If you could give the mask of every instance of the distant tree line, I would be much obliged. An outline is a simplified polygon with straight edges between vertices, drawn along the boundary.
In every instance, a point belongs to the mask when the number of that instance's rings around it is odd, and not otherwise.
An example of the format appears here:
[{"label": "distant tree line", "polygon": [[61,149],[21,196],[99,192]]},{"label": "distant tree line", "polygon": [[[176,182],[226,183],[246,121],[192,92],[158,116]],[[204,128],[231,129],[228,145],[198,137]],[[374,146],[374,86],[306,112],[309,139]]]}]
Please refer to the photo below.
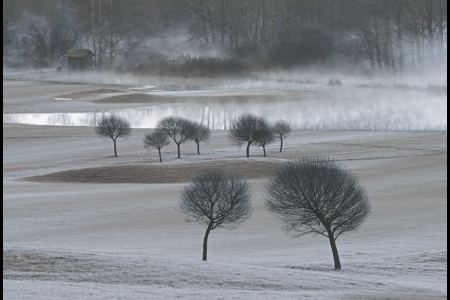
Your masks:
[{"label": "distant tree line", "polygon": [[243,57],[267,54],[270,62],[282,59],[281,64],[323,61],[340,52],[354,60],[368,62],[372,68],[397,70],[401,71],[409,65],[423,64],[427,59],[445,53],[447,48],[447,0],[441,0],[262,0],[180,0],[171,2],[173,7],[167,11],[167,20],[180,26],[186,23],[190,24],[189,30],[190,38],[206,46],[211,45]]},{"label": "distant tree line", "polygon": [[236,76],[245,76],[250,74],[249,66],[241,60],[235,58],[202,56],[197,57],[189,55],[170,56],[155,52],[145,53],[127,59],[127,63],[116,66],[116,70],[121,71],[127,71],[144,74],[148,74],[162,76],[204,77]]},{"label": "distant tree line", "polygon": [[[181,144],[190,141],[194,141],[197,145],[197,154],[200,155],[200,143],[208,141],[211,136],[211,130],[206,126],[198,122],[191,121],[182,117],[168,116],[158,121],[156,128],[153,132],[145,135],[143,140],[144,148],[149,149],[157,149],[159,154],[159,159],[162,163],[161,149],[169,143],[170,138],[177,146],[177,157],[181,159]],[[229,131],[229,138],[233,144],[240,146],[246,142],[246,157],[250,157],[249,151],[250,145],[256,145],[263,148],[264,158],[266,154],[265,146],[277,139],[281,140],[280,152],[282,152],[283,140],[291,130],[289,123],[282,120],[277,120],[274,124],[270,124],[266,119],[249,113],[245,113],[240,115],[231,123]],[[125,138],[131,134],[131,128],[130,123],[125,119],[112,114],[99,119],[96,124],[95,131],[99,137],[113,140],[114,144],[114,156],[117,157],[117,137]]]},{"label": "distant tree line", "polygon": [[[90,48],[94,55],[94,63],[97,68],[111,68],[115,66],[120,70],[131,70],[150,71],[159,65],[159,71],[179,75],[191,72],[192,76],[230,76],[251,68],[270,68],[277,66],[287,68],[319,62],[329,62],[337,59],[365,63],[373,69],[403,71],[411,67],[424,65],[432,59],[445,57],[447,50],[447,0],[241,0],[156,0],[152,1],[134,0],[61,0],[50,1],[38,16],[32,16],[33,11],[24,14],[22,6],[32,5],[24,1],[4,0],[3,5],[3,40],[4,60],[16,52],[24,62],[30,62],[37,66],[46,66],[56,63],[69,48],[76,47]],[[167,39],[182,33],[179,45],[196,45],[205,53],[217,53],[195,57],[186,54],[169,56],[165,53],[158,57],[154,52],[162,53],[163,49],[155,50],[151,46],[153,40],[162,37]]]}]

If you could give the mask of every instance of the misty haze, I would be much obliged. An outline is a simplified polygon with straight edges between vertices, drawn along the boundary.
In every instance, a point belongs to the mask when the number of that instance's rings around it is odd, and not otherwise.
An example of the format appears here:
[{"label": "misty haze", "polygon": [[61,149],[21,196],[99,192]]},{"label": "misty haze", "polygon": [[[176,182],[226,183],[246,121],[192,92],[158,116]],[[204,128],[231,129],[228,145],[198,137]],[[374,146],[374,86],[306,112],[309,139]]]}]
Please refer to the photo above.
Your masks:
[{"label": "misty haze", "polygon": [[[3,294],[6,299],[289,299],[447,299],[447,0],[346,0],[340,1],[326,0],[48,0],[44,1],[4,0],[3,7]],[[330,159],[359,181],[369,204],[365,221],[332,243],[319,230],[310,235],[295,234],[296,224],[286,230],[279,217],[267,208],[269,181],[292,161],[315,157]],[[207,180],[201,174],[235,179],[247,187],[240,224],[215,230],[211,224],[220,224],[209,211],[205,222],[199,222],[193,181]],[[241,116],[254,117],[256,129],[248,129],[242,143],[230,134]],[[127,135],[117,137],[98,127],[113,115],[119,117]],[[276,121],[288,125],[284,137],[273,136]],[[318,193],[338,194],[313,184],[307,187]],[[194,130],[204,129],[206,139],[194,140]],[[163,119],[177,120],[172,127],[160,125]],[[308,228],[330,227],[318,220]],[[299,216],[288,220],[304,222]],[[212,197],[208,209],[214,210]]]}]

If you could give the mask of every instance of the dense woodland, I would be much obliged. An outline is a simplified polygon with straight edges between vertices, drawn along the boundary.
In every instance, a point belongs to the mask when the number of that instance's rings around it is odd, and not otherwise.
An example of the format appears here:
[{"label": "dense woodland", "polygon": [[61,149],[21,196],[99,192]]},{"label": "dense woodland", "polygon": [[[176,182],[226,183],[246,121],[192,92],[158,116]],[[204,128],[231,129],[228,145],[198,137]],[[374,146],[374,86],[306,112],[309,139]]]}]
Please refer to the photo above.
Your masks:
[{"label": "dense woodland", "polygon": [[446,60],[447,52],[447,0],[151,0],[50,0],[46,1],[28,0],[3,0],[3,64],[9,66],[32,65],[36,67],[52,67],[62,64],[62,56],[69,48],[89,48],[94,54],[94,66],[99,69],[112,69],[162,75],[219,76],[246,74],[251,71],[278,68],[290,68],[314,64],[338,65],[344,63],[361,65],[370,70],[388,70],[395,73],[401,73],[435,61]]}]

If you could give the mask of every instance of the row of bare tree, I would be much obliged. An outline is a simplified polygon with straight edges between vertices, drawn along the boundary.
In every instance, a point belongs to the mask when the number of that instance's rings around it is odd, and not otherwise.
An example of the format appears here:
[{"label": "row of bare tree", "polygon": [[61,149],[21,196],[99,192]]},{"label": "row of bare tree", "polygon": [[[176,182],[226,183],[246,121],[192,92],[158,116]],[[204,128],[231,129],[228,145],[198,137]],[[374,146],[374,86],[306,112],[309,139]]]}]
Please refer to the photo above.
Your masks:
[{"label": "row of bare tree", "polygon": [[[311,233],[323,235],[329,239],[336,269],[342,269],[335,240],[342,234],[358,229],[370,213],[370,204],[365,190],[354,175],[328,158],[314,157],[307,157],[283,164],[270,178],[266,185],[267,191],[266,204],[269,210],[283,221],[285,232],[298,236]],[[252,211],[250,187],[248,182],[239,176],[226,174],[220,168],[202,171],[183,189],[180,200],[180,210],[188,216],[186,220],[191,223],[199,223],[205,226],[206,230],[204,238],[202,260],[207,261],[207,245],[210,232],[218,228],[234,228],[240,223],[248,219]],[[161,148],[168,143],[168,137],[172,138],[178,147],[178,157],[180,157],[180,144],[189,139],[194,139],[197,144],[210,136],[209,129],[204,126],[179,117],[166,117],[158,122],[158,129],[144,137],[144,147],[158,148],[161,162]],[[247,142],[247,158],[248,148],[251,144],[267,137],[270,130],[264,119],[250,114],[243,114],[233,123],[230,138],[239,144]],[[115,139],[129,135],[131,131],[129,122],[114,115],[99,120],[95,132],[102,137],[111,138],[114,142],[115,157],[117,155]],[[275,124],[276,131],[282,138],[290,130],[288,124],[280,121]]]},{"label": "row of bare tree", "polygon": [[402,71],[405,66],[423,63],[428,58],[432,58],[446,51],[447,15],[447,0],[276,0],[180,0],[172,2],[178,6],[168,12],[172,21],[178,20],[179,24],[190,22],[190,38],[206,45],[213,45],[233,51],[255,48],[263,49],[283,42],[292,43],[297,37],[300,29],[310,26],[318,27],[334,35],[339,43],[345,44],[343,51],[354,59],[367,61],[373,68],[384,68]]},{"label": "row of bare tree", "polygon": [[[200,155],[200,142],[205,142],[211,137],[211,130],[203,124],[179,117],[169,116],[158,121],[156,128],[152,133],[145,135],[143,142],[145,148],[158,150],[160,161],[162,163],[161,149],[165,146],[169,144],[169,138],[172,139],[177,146],[178,158],[181,158],[180,145],[185,142],[191,140],[197,144],[197,154]],[[249,157],[249,148],[253,143],[263,148],[264,154],[264,158],[266,154],[265,146],[276,139],[281,140],[280,151],[282,153],[283,144],[283,140],[291,130],[290,124],[285,121],[280,120],[271,125],[266,119],[250,114],[241,114],[230,126],[229,137],[232,142],[240,147],[242,144],[247,143],[246,157]],[[117,158],[117,149],[116,142],[119,137],[124,138],[131,134],[131,130],[130,123],[125,119],[112,114],[98,121],[95,128],[95,132],[99,137],[113,140],[114,144],[114,154]]]},{"label": "row of bare tree", "polygon": [[[283,164],[270,178],[266,185],[266,205],[269,210],[282,220],[285,232],[297,236],[308,234],[318,234],[328,238],[331,247],[336,270],[342,269],[335,240],[342,234],[358,229],[370,213],[371,207],[365,189],[359,182],[356,176],[329,158],[315,157],[306,157]],[[248,219],[252,210],[249,184],[246,180],[235,175],[229,175],[218,169],[213,169],[200,172],[189,185],[184,188],[181,195],[180,204],[180,210],[188,215],[187,221],[191,223],[201,223],[206,229],[203,244],[203,260],[207,261],[207,244],[209,235],[212,230],[219,228],[234,228],[240,223]]]},{"label": "row of bare tree", "polygon": [[405,66],[421,65],[428,60],[437,56],[441,57],[446,50],[447,37],[447,0],[414,0],[410,1],[402,0],[385,0],[381,1],[367,0],[358,2],[361,10],[358,15],[360,19],[357,27],[353,30],[357,47],[354,57],[367,60],[373,68],[381,69],[386,68],[402,72]]},{"label": "row of bare tree", "polygon": [[232,0],[181,0],[172,2],[174,7],[167,12],[170,20],[178,20],[178,22],[185,22],[189,19],[191,39],[201,40],[206,45],[219,45],[223,49],[236,50],[243,47],[257,47],[264,46],[274,43],[277,39],[279,34],[286,31],[294,31],[303,26],[312,25],[320,25],[333,30],[345,29],[348,21],[345,14],[349,14],[352,7],[350,1],[314,0],[246,0],[242,1]]}]

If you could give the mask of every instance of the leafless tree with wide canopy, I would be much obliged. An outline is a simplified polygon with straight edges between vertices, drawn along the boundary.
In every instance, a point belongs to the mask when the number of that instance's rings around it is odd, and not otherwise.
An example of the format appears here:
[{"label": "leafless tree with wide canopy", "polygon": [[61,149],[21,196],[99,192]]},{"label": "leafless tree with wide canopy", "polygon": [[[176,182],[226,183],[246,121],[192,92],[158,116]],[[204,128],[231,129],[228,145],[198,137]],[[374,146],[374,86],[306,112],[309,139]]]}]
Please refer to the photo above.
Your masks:
[{"label": "leafless tree with wide canopy", "polygon": [[238,116],[236,120],[231,123],[229,131],[229,138],[232,142],[240,147],[242,144],[247,143],[246,152],[246,157],[249,157],[249,149],[252,144],[257,144],[262,146],[261,143],[262,141],[265,145],[268,141],[268,137],[272,135],[268,122],[263,118],[250,113],[245,113]]},{"label": "leafless tree with wide canopy", "polygon": [[335,265],[335,269],[342,269],[335,240],[342,234],[358,229],[370,213],[371,207],[365,189],[359,182],[356,176],[329,158],[313,157],[305,157],[287,163],[280,168],[269,180],[266,186],[267,193],[266,204],[269,210],[278,216],[284,222],[284,232],[299,236],[311,233],[328,237],[332,250]]},{"label": "leafless tree with wide canopy", "polygon": [[190,140],[195,131],[195,127],[191,121],[187,119],[179,117],[170,116],[162,119],[157,123],[157,127],[167,133],[168,136],[176,143],[178,151],[178,158],[180,158],[180,144]]},{"label": "leafless tree with wide canopy", "polygon": [[280,152],[282,152],[283,145],[283,141],[284,139],[291,130],[290,124],[287,122],[283,120],[279,120],[275,122],[276,123],[272,126],[272,130],[276,138],[281,140],[280,141],[281,145],[280,146]]},{"label": "leafless tree with wide canopy", "polygon": [[219,228],[226,228],[231,229],[236,227],[240,223],[248,219],[251,213],[251,195],[249,191],[249,185],[247,181],[236,176],[229,175],[218,169],[209,169],[201,172],[189,185],[185,187],[181,194],[180,207],[182,212],[186,213],[188,217],[186,221],[192,223],[199,223],[203,225],[207,228],[204,238],[203,249],[203,260],[207,261],[207,242],[210,231]]},{"label": "leafless tree with wide canopy", "polygon": [[96,126],[95,131],[98,136],[102,138],[111,138],[114,143],[114,152],[116,158],[117,156],[116,141],[119,136],[123,138],[131,134],[131,129],[129,121],[113,114],[109,116],[105,117],[98,121]]},{"label": "leafless tree with wide canopy", "polygon": [[159,153],[160,162],[162,162],[161,151],[161,149],[165,146],[169,144],[169,138],[167,134],[167,133],[160,129],[155,129],[152,133],[148,134],[146,134],[143,141],[144,144],[144,148],[157,149]]}]

